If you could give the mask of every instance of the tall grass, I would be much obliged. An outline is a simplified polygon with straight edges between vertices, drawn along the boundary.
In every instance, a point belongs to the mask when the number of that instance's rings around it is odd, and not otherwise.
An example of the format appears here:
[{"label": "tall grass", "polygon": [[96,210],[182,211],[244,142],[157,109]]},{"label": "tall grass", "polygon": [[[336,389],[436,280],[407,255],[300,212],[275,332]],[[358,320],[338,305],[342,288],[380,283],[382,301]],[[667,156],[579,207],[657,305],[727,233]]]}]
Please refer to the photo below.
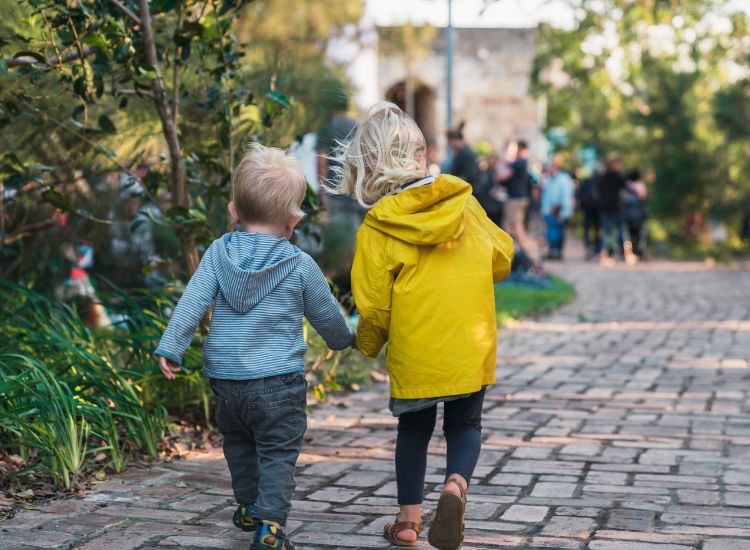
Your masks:
[{"label": "tall grass", "polygon": [[[153,340],[161,333],[158,318],[149,307],[139,306],[137,317],[128,317],[127,325],[140,325],[95,331],[87,327],[73,307],[52,302],[41,295],[13,283],[0,280],[0,298],[4,311],[0,324],[0,438],[4,450],[29,458],[34,469],[49,472],[61,487],[69,488],[88,466],[93,451],[106,452],[113,470],[122,471],[132,453],[144,453],[156,457],[167,426],[166,410],[160,399],[146,400],[145,389],[158,374],[151,353]],[[159,307],[151,300],[150,307]]]}]

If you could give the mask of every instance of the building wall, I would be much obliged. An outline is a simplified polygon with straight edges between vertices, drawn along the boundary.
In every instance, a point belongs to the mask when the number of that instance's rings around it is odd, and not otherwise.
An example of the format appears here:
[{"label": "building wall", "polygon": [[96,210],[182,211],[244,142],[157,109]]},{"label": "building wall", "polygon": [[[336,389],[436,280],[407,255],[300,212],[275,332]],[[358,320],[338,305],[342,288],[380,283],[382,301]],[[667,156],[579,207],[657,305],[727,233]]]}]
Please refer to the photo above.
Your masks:
[{"label": "building wall", "polygon": [[[454,124],[465,120],[464,136],[471,143],[486,139],[498,150],[503,150],[509,141],[524,139],[530,143],[532,156],[541,159],[546,153],[546,143],[540,130],[545,124],[545,102],[529,96],[530,78],[535,50],[533,29],[514,29],[460,28],[454,30],[453,99]],[[432,44],[429,53],[415,64],[411,72],[417,84],[430,87],[434,92],[434,139],[442,151],[445,146],[446,115],[446,93],[444,32],[441,28]],[[378,84],[381,99],[386,97],[388,90],[406,77],[406,68],[402,58],[380,56],[378,66]]]}]

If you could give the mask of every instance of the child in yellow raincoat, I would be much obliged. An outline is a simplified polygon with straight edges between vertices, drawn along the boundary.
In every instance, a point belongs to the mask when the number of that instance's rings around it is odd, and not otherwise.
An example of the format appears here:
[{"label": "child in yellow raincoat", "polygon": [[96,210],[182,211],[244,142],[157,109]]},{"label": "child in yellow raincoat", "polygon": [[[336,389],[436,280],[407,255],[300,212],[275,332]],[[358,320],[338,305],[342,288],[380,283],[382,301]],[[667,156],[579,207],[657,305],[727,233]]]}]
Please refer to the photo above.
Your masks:
[{"label": "child in yellow raincoat", "polygon": [[339,183],[334,192],[350,195],[369,210],[358,232],[352,274],[353,295],[360,315],[356,345],[365,356],[376,357],[387,341],[387,365],[391,386],[391,411],[399,418],[396,451],[396,469],[400,514],[394,523],[385,526],[384,536],[397,546],[415,546],[422,528],[421,515],[428,445],[436,422],[437,403],[444,402],[443,428],[447,442],[446,482],[427,538],[433,546],[443,549],[458,549],[463,539],[463,521],[467,489],[480,452],[482,407],[486,387],[494,382],[497,344],[494,284],[508,276],[513,255],[512,239],[488,219],[466,182],[450,175],[427,176],[425,139],[414,121],[396,106],[383,101],[373,106],[348,145],[342,145]]}]

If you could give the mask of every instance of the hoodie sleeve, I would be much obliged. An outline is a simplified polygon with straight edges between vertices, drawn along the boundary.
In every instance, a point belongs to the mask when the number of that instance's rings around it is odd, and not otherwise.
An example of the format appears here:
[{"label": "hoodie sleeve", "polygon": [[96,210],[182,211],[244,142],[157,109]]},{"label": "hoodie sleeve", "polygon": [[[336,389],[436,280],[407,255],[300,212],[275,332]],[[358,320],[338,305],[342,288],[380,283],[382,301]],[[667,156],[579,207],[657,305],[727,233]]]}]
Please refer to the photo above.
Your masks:
[{"label": "hoodie sleeve", "polygon": [[352,271],[352,290],[360,317],[357,329],[356,348],[367,357],[376,357],[388,339],[390,329],[392,293],[394,282],[400,267],[392,265],[385,250],[389,244],[386,237],[376,231],[371,230],[366,226],[362,226],[357,236],[357,244]]},{"label": "hoodie sleeve", "polygon": [[157,348],[154,353],[181,364],[184,352],[190,344],[200,322],[206,314],[213,303],[218,291],[218,282],[212,266],[212,256],[214,252],[214,246],[210,246],[204,255],[197,269],[191,278],[173,313],[166,330]]},{"label": "hoodie sleeve", "polygon": [[304,314],[315,329],[323,338],[329,347],[336,350],[343,349],[351,346],[354,341],[354,334],[348,326],[341,312],[338,301],[333,295],[326,279],[319,267],[311,258],[307,257],[308,264],[303,293],[304,307]]}]

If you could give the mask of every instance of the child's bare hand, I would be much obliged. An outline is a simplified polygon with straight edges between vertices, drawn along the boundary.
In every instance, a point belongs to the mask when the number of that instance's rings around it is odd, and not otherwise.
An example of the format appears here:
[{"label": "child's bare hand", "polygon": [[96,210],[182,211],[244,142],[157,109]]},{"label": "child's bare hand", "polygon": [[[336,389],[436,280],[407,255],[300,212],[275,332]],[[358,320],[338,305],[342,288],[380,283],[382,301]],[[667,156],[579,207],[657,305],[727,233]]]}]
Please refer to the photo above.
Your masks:
[{"label": "child's bare hand", "polygon": [[181,369],[177,363],[163,356],[159,356],[159,366],[164,376],[169,380],[175,379],[175,373],[180,372]]}]

